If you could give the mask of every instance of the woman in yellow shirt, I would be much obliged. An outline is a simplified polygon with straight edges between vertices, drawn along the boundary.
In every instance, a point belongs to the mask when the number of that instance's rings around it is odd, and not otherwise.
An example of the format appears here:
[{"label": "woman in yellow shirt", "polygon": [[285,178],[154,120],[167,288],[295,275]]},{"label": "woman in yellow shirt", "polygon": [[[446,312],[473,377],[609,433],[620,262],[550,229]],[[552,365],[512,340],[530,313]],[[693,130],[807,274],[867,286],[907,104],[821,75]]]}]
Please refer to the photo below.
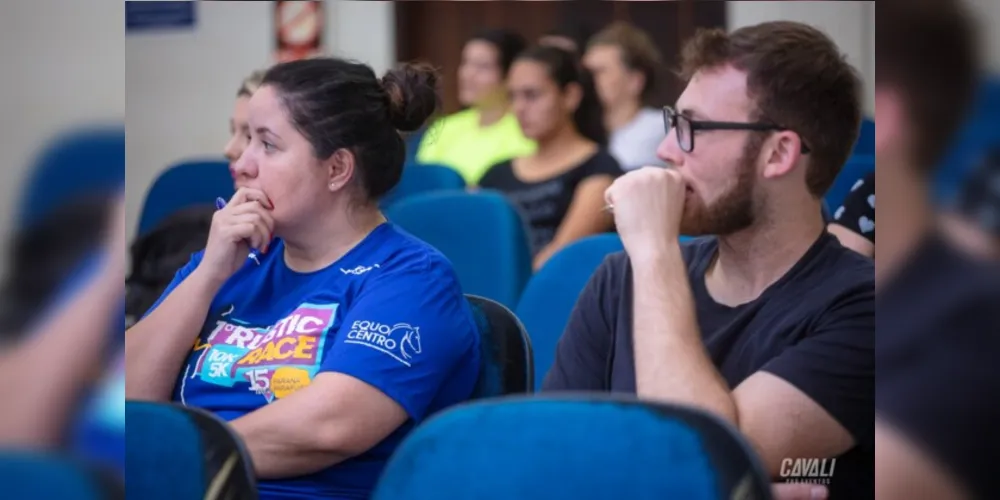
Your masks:
[{"label": "woman in yellow shirt", "polygon": [[457,78],[460,104],[469,108],[443,118],[431,126],[421,141],[416,158],[418,163],[442,164],[458,171],[469,185],[476,185],[484,173],[494,164],[517,157],[532,154],[536,144],[524,136],[516,119],[510,111],[505,83],[508,70],[516,56],[526,48],[526,41],[518,34],[507,30],[488,30],[475,35],[464,46]]}]

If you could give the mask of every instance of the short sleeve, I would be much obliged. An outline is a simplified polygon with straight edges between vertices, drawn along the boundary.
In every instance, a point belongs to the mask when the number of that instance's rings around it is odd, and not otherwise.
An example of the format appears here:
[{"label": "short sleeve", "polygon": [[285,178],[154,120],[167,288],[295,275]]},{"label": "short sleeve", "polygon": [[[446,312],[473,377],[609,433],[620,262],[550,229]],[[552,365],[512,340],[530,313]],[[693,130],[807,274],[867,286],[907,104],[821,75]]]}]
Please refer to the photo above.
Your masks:
[{"label": "short sleeve", "polygon": [[961,480],[979,498],[990,498],[996,495],[995,464],[1000,463],[1000,402],[1000,377],[996,367],[1000,349],[1000,314],[996,313],[996,295],[991,299],[959,307],[934,322],[938,327],[927,325],[928,334],[916,338],[908,348],[912,354],[906,371],[880,377],[877,386],[876,415],[879,420],[890,425]]},{"label": "short sleeve", "polygon": [[344,316],[333,346],[326,354],[320,371],[344,373],[373,386],[395,401],[417,422],[427,415],[436,396],[447,379],[462,374],[455,370],[462,362],[478,356],[478,333],[469,307],[455,279],[443,270],[414,266],[410,268],[386,271],[367,283]]},{"label": "short sleeve", "polygon": [[834,222],[865,238],[874,244],[875,238],[875,181],[874,172],[862,179],[858,180],[846,198],[843,205],[834,213]]},{"label": "short sleeve", "polygon": [[588,162],[587,162],[584,174],[584,178],[593,176],[606,175],[615,178],[622,176],[624,172],[618,161],[612,156],[605,151],[601,151]]},{"label": "short sleeve", "polygon": [[148,317],[173,291],[177,287],[196,269],[200,263],[203,255],[203,250],[193,254],[188,263],[176,272],[173,279],[153,305],[144,313],[143,318]]},{"label": "short sleeve", "polygon": [[812,335],[783,352],[766,364],[762,370],[778,376],[799,389],[828,412],[860,443],[872,442],[874,437],[875,357],[876,316],[875,312],[874,287],[848,292],[817,323]]},{"label": "short sleeve", "polygon": [[543,383],[542,391],[607,391],[606,383],[608,362],[610,357],[615,322],[612,287],[615,283],[616,259],[627,260],[622,253],[607,258],[593,275],[579,297],[573,309],[564,332],[557,345],[554,362]]},{"label": "short sleeve", "polygon": [[492,189],[503,190],[509,187],[509,183],[504,181],[510,176],[506,173],[511,170],[512,166],[511,161],[505,161],[491,166],[482,177],[478,183],[478,187],[485,189]]}]

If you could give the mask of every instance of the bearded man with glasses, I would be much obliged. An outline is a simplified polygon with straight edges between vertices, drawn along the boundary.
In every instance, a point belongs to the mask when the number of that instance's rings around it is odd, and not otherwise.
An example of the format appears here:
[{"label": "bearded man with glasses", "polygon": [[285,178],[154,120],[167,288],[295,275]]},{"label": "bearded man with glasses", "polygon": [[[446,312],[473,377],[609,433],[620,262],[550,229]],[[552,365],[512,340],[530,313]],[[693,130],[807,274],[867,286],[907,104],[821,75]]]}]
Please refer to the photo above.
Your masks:
[{"label": "bearded man with glasses", "polygon": [[[675,106],[663,110],[667,135],[657,153],[672,169],[643,168],[620,177],[605,193],[626,251],[609,257],[598,269],[577,302],[543,387],[549,391],[577,390],[634,393],[641,398],[697,407],[724,419],[744,433],[776,481],[821,483],[833,498],[865,499],[873,497],[875,337],[874,262],[842,246],[826,229],[821,213],[822,198],[849,156],[860,132],[862,91],[859,76],[829,37],[813,28],[794,22],[774,22],[743,28],[729,34],[719,30],[700,31],[683,49],[683,75],[688,85]],[[825,460],[825,470],[795,466]],[[681,245],[681,236],[705,236]]]}]

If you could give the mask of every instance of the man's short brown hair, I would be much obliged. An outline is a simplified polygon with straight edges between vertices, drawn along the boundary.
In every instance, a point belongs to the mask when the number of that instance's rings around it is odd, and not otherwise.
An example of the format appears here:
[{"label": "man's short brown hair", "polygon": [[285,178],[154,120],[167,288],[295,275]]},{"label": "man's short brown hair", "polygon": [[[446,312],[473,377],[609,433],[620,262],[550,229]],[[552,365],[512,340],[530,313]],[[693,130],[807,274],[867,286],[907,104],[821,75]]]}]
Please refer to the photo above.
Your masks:
[{"label": "man's short brown hair", "polygon": [[620,51],[623,65],[630,70],[639,72],[644,76],[645,82],[640,99],[646,100],[650,99],[654,93],[656,84],[656,77],[660,70],[662,57],[655,44],[647,33],[627,23],[619,21],[612,24],[595,35],[588,44],[588,49],[597,46],[616,46]]},{"label": "man's short brown hair", "polygon": [[834,42],[819,30],[802,23],[779,21],[742,28],[730,33],[717,29],[701,30],[684,46],[680,76],[688,81],[699,70],[731,66],[747,74],[747,91],[756,108],[751,120],[769,122],[796,132],[810,151],[810,165],[806,175],[807,188],[815,197],[822,197],[832,184],[851,154],[858,137],[862,118],[861,103],[862,85],[857,70],[849,64]]},{"label": "man's short brown hair", "polygon": [[926,173],[938,164],[963,122],[977,84],[980,69],[975,28],[962,3],[956,0],[896,0],[883,3],[880,12],[883,19],[892,19],[876,33],[876,86],[884,85],[894,88],[899,92],[914,136],[910,138],[913,148],[911,159]]}]

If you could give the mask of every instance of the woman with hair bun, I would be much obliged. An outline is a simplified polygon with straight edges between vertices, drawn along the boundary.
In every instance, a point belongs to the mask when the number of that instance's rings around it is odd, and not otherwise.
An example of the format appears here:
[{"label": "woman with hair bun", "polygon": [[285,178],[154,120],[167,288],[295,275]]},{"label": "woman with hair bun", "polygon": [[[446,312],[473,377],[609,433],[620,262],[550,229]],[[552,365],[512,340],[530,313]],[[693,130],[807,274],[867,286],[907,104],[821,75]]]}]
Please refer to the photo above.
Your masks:
[{"label": "woman with hair bun", "polygon": [[390,455],[413,427],[438,410],[470,398],[480,364],[478,331],[451,265],[439,252],[395,227],[380,213],[377,201],[400,181],[405,147],[399,132],[417,130],[438,106],[435,72],[424,67],[404,66],[379,79],[368,65],[323,57],[281,64],[270,69],[248,103],[249,144],[232,166],[237,193],[215,214],[206,249],[181,270],[155,306],[126,335],[126,398],[175,402],[207,409],[229,422],[246,444],[259,477],[261,498],[366,498]]}]

